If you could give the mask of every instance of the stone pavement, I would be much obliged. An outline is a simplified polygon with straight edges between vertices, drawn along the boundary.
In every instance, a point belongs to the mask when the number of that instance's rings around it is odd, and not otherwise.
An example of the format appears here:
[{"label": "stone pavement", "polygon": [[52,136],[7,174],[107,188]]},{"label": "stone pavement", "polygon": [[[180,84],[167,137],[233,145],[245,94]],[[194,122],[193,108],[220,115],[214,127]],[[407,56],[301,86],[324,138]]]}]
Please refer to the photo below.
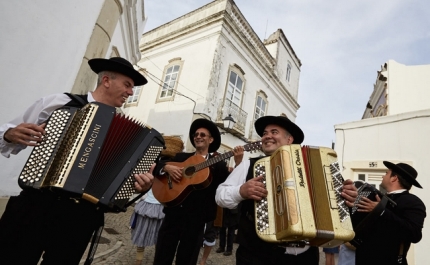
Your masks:
[{"label": "stone pavement", "polygon": [[[108,213],[105,217],[105,226],[92,265],[134,265],[135,257],[135,247],[132,245],[130,237],[131,234],[129,226],[129,221],[134,207],[129,207],[126,213]],[[233,255],[229,256],[225,256],[221,253],[215,253],[217,246],[214,246],[210,255],[206,263],[208,265],[226,265],[235,264],[235,252],[238,245],[234,243]],[[145,248],[144,259],[141,265],[147,265],[152,264],[155,250],[154,246]],[[324,253],[320,250],[320,265],[325,265],[325,260]],[[203,251],[203,247],[200,252],[199,261]],[[84,258],[83,259],[80,264],[83,264]]]}]

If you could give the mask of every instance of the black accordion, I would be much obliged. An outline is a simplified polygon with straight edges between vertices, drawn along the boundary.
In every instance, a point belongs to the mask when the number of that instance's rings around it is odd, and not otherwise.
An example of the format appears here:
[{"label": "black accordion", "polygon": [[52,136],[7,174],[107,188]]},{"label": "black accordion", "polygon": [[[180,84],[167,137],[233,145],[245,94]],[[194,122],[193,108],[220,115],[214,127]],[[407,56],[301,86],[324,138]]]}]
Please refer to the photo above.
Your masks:
[{"label": "black accordion", "polygon": [[164,147],[164,141],[160,133],[151,127],[116,112],[116,108],[97,102],[86,104],[83,108],[65,107],[59,108],[52,113],[47,122],[45,128],[46,133],[42,140],[32,151],[17,181],[22,188],[49,189],[60,194],[89,201],[103,208],[107,211],[124,211],[135,192],[134,183],[134,174],[148,172],[151,166],[156,160]]},{"label": "black accordion", "polygon": [[[385,211],[386,207],[395,207],[396,203],[392,200],[382,193],[372,185],[362,181],[355,181],[354,183],[357,188],[358,195],[351,210],[351,219],[355,234],[354,238],[349,242],[356,247],[362,245],[365,241],[368,234],[371,233],[371,228],[373,224],[381,215]],[[376,194],[382,199],[370,213],[366,212],[359,212],[357,204],[359,203],[362,198],[367,198],[373,201],[376,201]]]}]

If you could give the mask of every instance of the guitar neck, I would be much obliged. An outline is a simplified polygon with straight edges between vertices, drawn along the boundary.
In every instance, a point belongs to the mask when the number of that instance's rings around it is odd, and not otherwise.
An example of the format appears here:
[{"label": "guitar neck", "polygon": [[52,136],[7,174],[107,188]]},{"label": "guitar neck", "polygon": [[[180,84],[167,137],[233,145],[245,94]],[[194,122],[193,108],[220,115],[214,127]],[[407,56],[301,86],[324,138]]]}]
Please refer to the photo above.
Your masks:
[{"label": "guitar neck", "polygon": [[[231,157],[235,155],[234,154],[233,151],[229,151],[222,154],[220,154],[209,159],[204,162],[198,164],[193,167],[195,167],[195,171],[198,171],[217,163],[221,161]],[[262,148],[261,147],[261,142],[259,141],[257,142],[248,144],[244,146],[243,147],[245,151],[250,151],[258,149]]]},{"label": "guitar neck", "polygon": [[196,165],[195,166],[196,171],[198,171],[210,166],[228,158],[229,158],[235,155],[234,154],[233,151],[228,151],[228,152],[218,155],[209,159],[204,162],[200,163]]}]

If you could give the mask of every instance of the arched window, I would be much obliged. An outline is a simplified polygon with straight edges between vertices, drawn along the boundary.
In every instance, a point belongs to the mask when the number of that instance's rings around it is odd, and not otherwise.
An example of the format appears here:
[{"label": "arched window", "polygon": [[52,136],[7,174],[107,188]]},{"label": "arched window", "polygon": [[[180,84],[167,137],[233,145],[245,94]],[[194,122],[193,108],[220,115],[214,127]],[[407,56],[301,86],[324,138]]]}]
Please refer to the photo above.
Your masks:
[{"label": "arched window", "polygon": [[176,58],[169,61],[169,65],[166,66],[165,69],[164,73],[163,82],[160,88],[157,101],[172,100],[173,100],[178,83],[180,73],[183,63],[184,62],[179,59],[181,58]]},{"label": "arched window", "polygon": [[136,104],[134,103],[138,104],[137,103],[141,92],[142,86],[137,86],[133,87],[133,95],[128,97],[126,105],[130,104]]},{"label": "arched window", "polygon": [[260,91],[261,92],[258,92],[256,99],[256,103],[254,117],[254,121],[261,117],[265,116],[266,115],[267,107],[267,97],[264,92]]},{"label": "arched window", "polygon": [[240,106],[243,90],[243,79],[236,72],[232,71],[230,71],[229,81],[228,84],[226,96],[226,99],[229,100],[237,106]]}]

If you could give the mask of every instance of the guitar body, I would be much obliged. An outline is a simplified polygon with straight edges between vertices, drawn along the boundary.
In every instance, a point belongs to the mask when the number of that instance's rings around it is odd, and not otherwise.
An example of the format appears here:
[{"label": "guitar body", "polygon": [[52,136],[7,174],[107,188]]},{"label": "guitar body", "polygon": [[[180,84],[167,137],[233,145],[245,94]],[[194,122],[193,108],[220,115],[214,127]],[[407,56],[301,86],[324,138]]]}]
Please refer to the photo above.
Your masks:
[{"label": "guitar body", "polygon": [[[153,182],[152,189],[154,196],[159,202],[165,206],[174,206],[179,204],[194,190],[207,188],[212,181],[212,177],[210,173],[209,167],[214,164],[234,156],[233,150],[228,152],[214,156],[206,160],[202,156],[196,155],[191,156],[183,162],[168,162],[165,164],[183,167],[182,178],[179,183],[175,182],[169,178],[168,174],[163,174],[165,175],[155,177]],[[261,141],[250,143],[244,146],[243,145],[244,150],[250,152],[261,149]]]},{"label": "guitar body", "polygon": [[202,156],[197,156],[193,155],[183,162],[168,162],[165,164],[183,167],[182,178],[179,183],[172,180],[170,188],[169,183],[169,178],[167,174],[155,177],[153,182],[152,191],[156,199],[162,204],[166,206],[174,206],[180,204],[189,194],[193,190],[206,188],[212,182],[212,177],[210,174],[209,167],[196,171],[194,166],[198,164],[206,161]]}]

